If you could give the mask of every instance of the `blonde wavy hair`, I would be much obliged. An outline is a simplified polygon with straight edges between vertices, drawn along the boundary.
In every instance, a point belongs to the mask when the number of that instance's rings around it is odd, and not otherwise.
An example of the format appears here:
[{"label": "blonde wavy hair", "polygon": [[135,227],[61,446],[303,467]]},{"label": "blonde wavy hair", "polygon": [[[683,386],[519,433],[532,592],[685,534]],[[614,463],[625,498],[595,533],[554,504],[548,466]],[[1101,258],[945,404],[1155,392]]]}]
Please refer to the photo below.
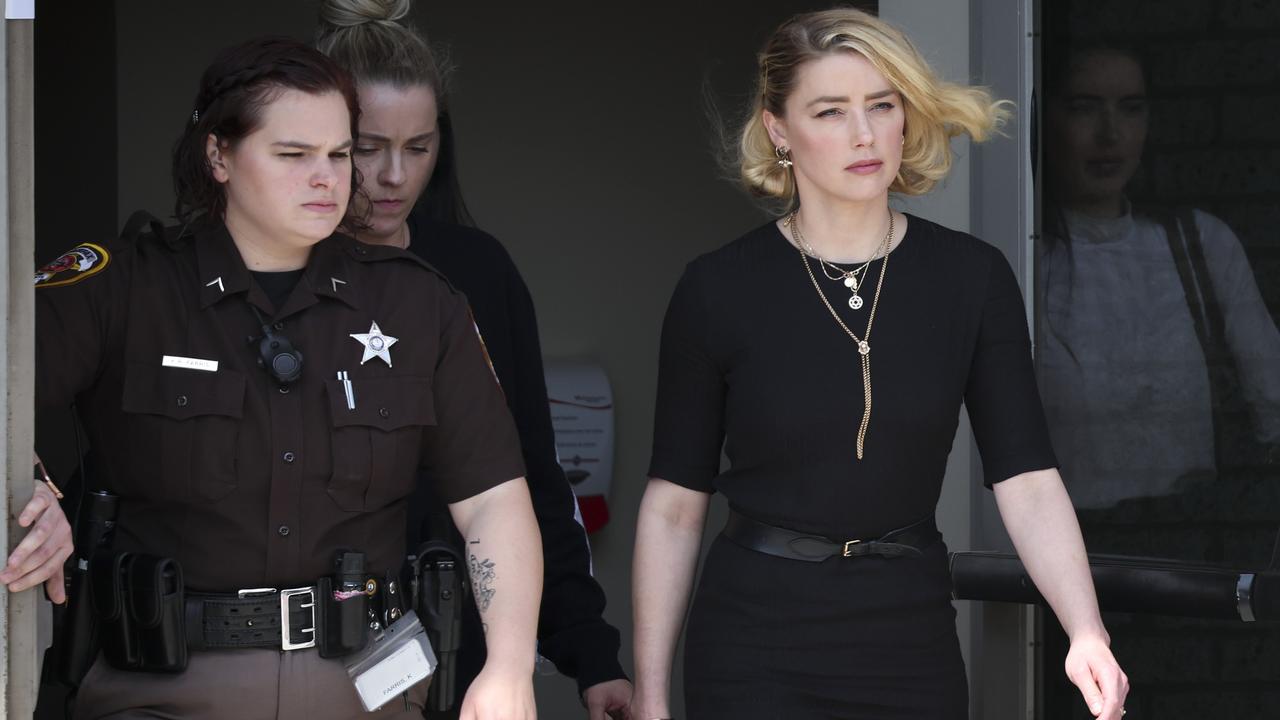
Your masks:
[{"label": "blonde wavy hair", "polygon": [[952,162],[950,138],[966,133],[976,141],[984,141],[1009,118],[1011,101],[994,101],[988,89],[950,83],[939,78],[901,30],[865,12],[848,7],[796,15],[775,30],[758,57],[759,75],[756,91],[738,143],[738,172],[747,189],[756,196],[777,200],[788,209],[796,207],[797,193],[792,171],[779,165],[774,146],[763,122],[764,110],[785,118],[785,102],[795,88],[800,70],[808,63],[835,52],[856,52],[873,64],[902,98],[905,116],[902,163],[889,191],[913,196],[926,193],[949,172]]}]

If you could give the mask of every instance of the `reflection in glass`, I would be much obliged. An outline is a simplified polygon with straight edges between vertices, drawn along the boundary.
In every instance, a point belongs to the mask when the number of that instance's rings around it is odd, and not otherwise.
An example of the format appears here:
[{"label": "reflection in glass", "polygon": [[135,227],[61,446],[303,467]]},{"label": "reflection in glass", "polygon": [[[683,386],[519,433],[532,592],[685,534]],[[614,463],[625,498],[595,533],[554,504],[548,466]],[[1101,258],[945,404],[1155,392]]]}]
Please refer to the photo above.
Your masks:
[{"label": "reflection in glass", "polygon": [[1046,220],[1036,273],[1040,302],[1039,369],[1042,390],[1064,476],[1077,508],[1111,508],[1126,500],[1189,492],[1215,479],[1219,464],[1249,459],[1236,454],[1249,450],[1221,435],[1246,431],[1257,446],[1277,442],[1280,434],[1280,335],[1265,307],[1239,240],[1221,219],[1192,207],[1135,206],[1125,191],[1138,168],[1147,136],[1149,109],[1143,68],[1134,53],[1115,47],[1097,46],[1068,50],[1056,84],[1049,85],[1045,122]]},{"label": "reflection in glass", "polygon": [[[1090,552],[1174,558],[1258,571],[1268,564],[1280,521],[1280,337],[1275,320],[1280,310],[1280,134],[1259,129],[1259,115],[1280,107],[1280,3],[1040,0],[1046,30],[1038,90],[1043,100],[1043,161],[1037,178],[1042,200],[1035,266],[1037,372],[1054,443]],[[1132,679],[1128,718],[1280,717],[1280,629],[1259,624],[1107,613],[1113,648]],[[1060,629],[1047,627],[1042,666],[1044,718],[1090,718],[1071,690],[1056,679],[1066,648]]]}]

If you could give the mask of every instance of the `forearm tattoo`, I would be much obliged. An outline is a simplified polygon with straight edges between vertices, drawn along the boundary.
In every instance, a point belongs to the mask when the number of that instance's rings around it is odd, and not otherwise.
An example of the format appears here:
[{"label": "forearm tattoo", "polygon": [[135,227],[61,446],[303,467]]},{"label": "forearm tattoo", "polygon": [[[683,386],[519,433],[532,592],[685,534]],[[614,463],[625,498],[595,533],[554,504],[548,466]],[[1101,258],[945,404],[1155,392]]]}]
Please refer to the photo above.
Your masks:
[{"label": "forearm tattoo", "polygon": [[494,561],[488,558],[480,559],[473,553],[469,554],[469,570],[473,587],[473,592],[478,609],[482,612],[487,611],[496,592],[495,583],[497,577]]}]

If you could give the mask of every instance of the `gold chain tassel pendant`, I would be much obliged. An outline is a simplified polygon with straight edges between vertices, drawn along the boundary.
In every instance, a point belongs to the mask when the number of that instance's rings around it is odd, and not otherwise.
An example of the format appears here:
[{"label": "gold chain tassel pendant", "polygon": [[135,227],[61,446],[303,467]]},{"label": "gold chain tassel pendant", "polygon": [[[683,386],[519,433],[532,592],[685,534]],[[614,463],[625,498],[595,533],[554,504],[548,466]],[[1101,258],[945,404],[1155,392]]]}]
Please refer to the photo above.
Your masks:
[{"label": "gold chain tassel pendant", "polygon": [[864,414],[858,432],[856,446],[857,460],[863,459],[864,453],[865,437],[869,427],[872,403],[870,368],[869,353],[861,354],[864,386],[864,393],[865,403]]},{"label": "gold chain tassel pendant", "polygon": [[[806,271],[819,298],[839,327],[856,343],[861,359],[865,405],[856,440],[856,458],[861,461],[864,457],[865,437],[869,427],[872,403],[869,353],[870,349],[869,340],[876,313],[885,276],[887,272],[888,258],[894,232],[894,216],[890,210],[888,230],[881,244],[880,251],[862,266],[866,268],[877,259],[884,259],[877,282],[866,329],[862,338],[858,337],[845,323],[826,298],[810,266],[809,259],[812,254],[798,227],[797,212],[793,211],[784,221],[784,225],[790,228],[794,244],[800,255]],[[814,255],[821,269],[826,261],[818,256]],[[864,274],[863,283],[868,278]]]}]

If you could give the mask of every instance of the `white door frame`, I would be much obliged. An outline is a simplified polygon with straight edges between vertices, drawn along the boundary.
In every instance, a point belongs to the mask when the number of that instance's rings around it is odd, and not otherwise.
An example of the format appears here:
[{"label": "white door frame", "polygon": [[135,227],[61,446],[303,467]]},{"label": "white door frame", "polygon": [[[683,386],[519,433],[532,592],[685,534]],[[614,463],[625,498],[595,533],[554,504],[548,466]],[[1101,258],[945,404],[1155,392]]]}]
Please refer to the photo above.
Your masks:
[{"label": "white door frame", "polygon": [[[0,293],[0,314],[5,318],[5,332],[0,337],[0,375],[5,383],[0,420],[4,441],[0,448],[1,465],[6,471],[5,491],[0,496],[7,520],[5,556],[28,532],[17,525],[17,515],[32,496],[31,457],[34,444],[34,291],[32,279],[34,256],[34,49],[33,8],[17,8],[22,3],[6,2],[6,18],[0,40],[5,66],[0,79],[0,139],[0,228],[4,229],[0,259],[0,277],[4,277],[4,291]],[[37,620],[43,600],[40,587],[12,595],[0,587],[0,632],[4,647],[0,660],[0,674],[6,686],[0,703],[0,717],[24,718],[33,716],[38,690],[42,646]]]}]

